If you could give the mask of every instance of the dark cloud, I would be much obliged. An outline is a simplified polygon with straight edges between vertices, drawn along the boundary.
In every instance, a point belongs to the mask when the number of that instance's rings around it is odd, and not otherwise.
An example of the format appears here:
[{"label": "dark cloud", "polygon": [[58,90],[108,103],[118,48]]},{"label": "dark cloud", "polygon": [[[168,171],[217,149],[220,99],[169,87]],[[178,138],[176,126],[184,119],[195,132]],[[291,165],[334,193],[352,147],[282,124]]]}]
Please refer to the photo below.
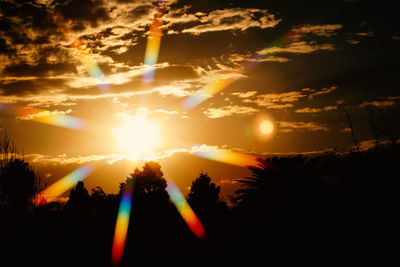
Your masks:
[{"label": "dark cloud", "polygon": [[71,0],[67,1],[59,1],[55,5],[55,11],[61,14],[65,19],[74,21],[80,26],[77,28],[82,28],[83,25],[82,22],[88,23],[93,27],[97,27],[100,22],[109,20],[108,10],[103,6],[103,2],[98,0]]},{"label": "dark cloud", "polygon": [[7,66],[3,71],[3,75],[18,76],[50,76],[63,74],[68,73],[76,73],[76,68],[74,64],[68,63],[50,63],[42,62],[35,65],[24,63]]},{"label": "dark cloud", "polygon": [[[48,43],[48,38],[50,34],[55,34],[56,26],[49,11],[48,7],[42,5],[34,4],[28,1],[25,2],[20,1],[16,2],[0,2],[0,11],[4,17],[0,19],[0,31],[6,36],[10,37],[13,44],[43,43]],[[28,38],[25,32],[28,29],[32,29],[36,34],[35,38]]]},{"label": "dark cloud", "polygon": [[64,85],[65,80],[61,79],[34,79],[32,80],[24,80],[0,84],[0,91],[2,95],[7,96],[22,96],[46,92],[51,89],[58,88]]},{"label": "dark cloud", "polygon": [[16,49],[12,48],[8,45],[7,44],[5,40],[0,38],[0,53],[7,54],[7,55],[10,54],[14,54],[16,51]]},{"label": "dark cloud", "polygon": [[155,8],[151,5],[143,5],[136,7],[136,8],[129,12],[130,17],[132,17],[132,19],[139,19],[145,16],[148,16],[154,9]]}]

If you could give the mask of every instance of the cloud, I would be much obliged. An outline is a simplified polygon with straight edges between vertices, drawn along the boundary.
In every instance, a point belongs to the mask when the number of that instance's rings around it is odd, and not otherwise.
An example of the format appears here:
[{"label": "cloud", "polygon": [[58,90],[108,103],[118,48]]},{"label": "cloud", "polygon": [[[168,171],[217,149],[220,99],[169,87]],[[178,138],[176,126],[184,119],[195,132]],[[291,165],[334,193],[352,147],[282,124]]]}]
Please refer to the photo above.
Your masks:
[{"label": "cloud", "polygon": [[356,33],[357,36],[368,37],[374,37],[375,35],[373,31],[368,31],[370,32],[362,32]]},{"label": "cloud", "polygon": [[245,55],[237,54],[233,54],[229,56],[229,61],[235,64],[242,64],[245,62],[270,62],[285,63],[290,61],[292,60],[286,57],[281,57],[275,56],[269,55],[271,56],[265,57],[256,56],[249,54]]},{"label": "cloud", "polygon": [[294,130],[292,129],[301,130],[305,130],[314,132],[315,131],[329,131],[329,130],[326,126],[317,124],[313,122],[293,122],[283,121],[279,121],[279,131],[282,132],[291,132]]},{"label": "cloud", "polygon": [[319,112],[333,110],[337,108],[336,106],[324,106],[326,107],[318,108],[311,108],[307,107],[299,109],[298,109],[294,112],[299,113],[317,113]]},{"label": "cloud", "polygon": [[297,41],[289,44],[285,47],[270,47],[263,49],[262,50],[258,52],[258,54],[264,56],[269,54],[282,53],[308,54],[316,51],[323,50],[331,51],[335,50],[335,46],[332,44],[327,43],[325,44],[316,44],[316,42]]},{"label": "cloud", "polygon": [[198,19],[201,24],[188,28],[184,29],[180,32],[184,33],[188,33],[198,35],[206,32],[210,32],[232,30],[237,30],[244,31],[250,28],[255,27],[263,29],[268,28],[275,27],[282,19],[276,19],[274,14],[270,14],[265,10],[255,9],[233,8],[230,9],[225,9],[212,11],[207,15],[202,16]]},{"label": "cloud", "polygon": [[236,114],[244,115],[245,114],[253,114],[259,110],[251,107],[232,105],[223,107],[219,108],[209,108],[203,112],[207,117],[213,119],[218,118],[235,115]]},{"label": "cloud", "polygon": [[252,99],[244,99],[243,102],[246,103],[253,103],[259,105],[257,106],[261,106],[273,109],[277,109],[293,107],[293,103],[306,96],[305,94],[299,91],[290,91],[292,92],[279,93],[279,94],[275,93],[265,94],[258,95]]},{"label": "cloud", "polygon": [[312,100],[314,96],[326,94],[328,94],[332,92],[337,89],[337,86],[332,86],[330,87],[324,88],[309,95],[309,99]]},{"label": "cloud", "polygon": [[249,91],[245,92],[235,92],[231,94],[237,96],[240,98],[248,98],[255,95],[256,93],[257,95],[257,91]]},{"label": "cloud", "polygon": [[395,105],[396,103],[397,102],[391,100],[389,101],[377,101],[363,102],[361,105],[361,107],[368,105],[370,106],[379,107],[386,107]]},{"label": "cloud", "polygon": [[[368,139],[370,140],[365,140],[358,143],[360,151],[367,151],[375,147],[376,145],[376,141],[373,139]],[[379,145],[383,145],[388,144],[392,141],[386,140],[379,140],[378,143]],[[355,146],[352,147],[355,149]]]},{"label": "cloud", "polygon": [[348,43],[354,45],[356,45],[360,43],[360,41],[353,39],[349,39],[345,41]]},{"label": "cloud", "polygon": [[351,132],[351,128],[347,127],[342,129],[338,132],[342,133],[346,133]]},{"label": "cloud", "polygon": [[312,34],[317,36],[330,37],[337,34],[337,30],[341,29],[344,26],[340,24],[327,24],[325,25],[303,25],[297,28],[296,27],[296,32],[298,32],[306,34]]}]

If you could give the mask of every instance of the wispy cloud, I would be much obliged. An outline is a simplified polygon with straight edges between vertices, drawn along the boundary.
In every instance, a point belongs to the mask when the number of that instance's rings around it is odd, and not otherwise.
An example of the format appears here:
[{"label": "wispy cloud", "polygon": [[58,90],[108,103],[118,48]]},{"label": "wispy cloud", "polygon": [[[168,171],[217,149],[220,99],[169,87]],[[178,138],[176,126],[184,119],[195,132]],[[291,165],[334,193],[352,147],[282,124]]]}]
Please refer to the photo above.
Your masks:
[{"label": "wispy cloud", "polygon": [[341,29],[344,26],[340,24],[326,24],[324,25],[303,25],[296,29],[297,32],[308,34],[312,34],[318,36],[330,37],[337,34],[337,30]]},{"label": "wispy cloud", "polygon": [[396,102],[392,100],[387,100],[383,101],[377,101],[363,102],[361,105],[362,107],[367,105],[377,107],[385,107],[392,106],[396,104]]},{"label": "wispy cloud", "polygon": [[334,45],[329,43],[323,44],[317,44],[313,41],[311,42],[301,41],[297,41],[299,42],[294,42],[289,44],[285,47],[269,47],[262,50],[258,52],[258,54],[263,55],[279,53],[285,53],[304,54],[308,54],[316,51],[323,50],[331,51],[335,50],[335,46]]},{"label": "wispy cloud", "polygon": [[[193,34],[198,35],[202,33],[209,32],[232,30],[237,30],[244,31],[248,29],[248,28],[257,27],[262,29],[267,28],[275,27],[281,20],[276,18],[274,14],[270,14],[267,10],[254,9],[234,8],[229,9],[225,9],[212,11],[207,15],[201,16],[199,20],[201,24],[188,28],[182,30],[182,33],[189,33]],[[260,16],[257,20],[256,18],[257,13]]]},{"label": "wispy cloud", "polygon": [[237,96],[240,98],[248,98],[255,95],[256,93],[257,95],[257,91],[249,91],[245,92],[235,92],[231,94]]},{"label": "wispy cloud", "polygon": [[307,96],[303,92],[297,91],[290,91],[292,92],[278,93],[263,94],[255,96],[251,99],[248,98],[243,100],[244,103],[253,103],[258,105],[259,106],[265,107],[273,109],[277,109],[293,107],[293,103],[297,102],[302,98]]},{"label": "wispy cloud", "polygon": [[223,107],[219,108],[209,108],[203,112],[209,118],[214,119],[223,117],[230,116],[238,114],[242,115],[247,114],[253,114],[259,110],[251,107],[233,105]]},{"label": "wispy cloud", "polygon": [[336,106],[324,106],[326,107],[318,108],[311,108],[307,107],[299,109],[298,109],[294,112],[299,113],[317,113],[319,112],[333,110],[337,108]]},{"label": "wispy cloud", "polygon": [[319,95],[328,94],[332,92],[337,89],[337,86],[333,86],[325,88],[324,88],[309,95],[309,99],[311,100],[312,99],[316,96]]},{"label": "wispy cloud", "polygon": [[295,129],[296,130],[305,130],[314,132],[315,131],[329,131],[329,130],[326,126],[318,124],[317,124],[314,122],[293,122],[283,121],[279,121],[279,131],[284,132],[291,132]]}]

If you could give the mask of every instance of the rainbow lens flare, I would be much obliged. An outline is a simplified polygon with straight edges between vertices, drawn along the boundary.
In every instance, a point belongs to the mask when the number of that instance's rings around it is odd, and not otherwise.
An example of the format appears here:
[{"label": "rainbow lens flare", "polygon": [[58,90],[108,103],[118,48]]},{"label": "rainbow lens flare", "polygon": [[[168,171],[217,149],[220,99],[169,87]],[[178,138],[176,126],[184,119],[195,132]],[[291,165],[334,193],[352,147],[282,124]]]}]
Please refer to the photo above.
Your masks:
[{"label": "rainbow lens flare", "polygon": [[193,154],[200,157],[217,161],[229,164],[243,167],[252,166],[257,166],[258,164],[256,156],[228,150],[205,146],[204,148],[200,146]]},{"label": "rainbow lens flare", "polygon": [[239,78],[233,77],[229,77],[231,78],[216,80],[211,82],[204,87],[200,89],[193,94],[189,96],[183,101],[182,105],[186,111],[193,108],[224,89],[225,88],[238,79]]},{"label": "rainbow lens flare", "polygon": [[168,182],[167,191],[173,203],[176,207],[184,220],[192,232],[200,239],[206,239],[206,233],[203,226],[192,209],[187,202],[186,198],[182,194],[176,185],[173,181],[169,180]]},{"label": "rainbow lens flare", "polygon": [[18,117],[23,120],[29,120],[60,127],[72,129],[77,130],[81,130],[85,128],[86,124],[85,120],[75,117],[54,112],[53,113],[49,111],[30,107],[26,107],[5,103],[0,103],[0,112],[3,113],[13,115]]},{"label": "rainbow lens flare", "polygon": [[112,249],[112,262],[113,266],[118,266],[122,258],[126,241],[130,218],[131,212],[132,202],[133,188],[133,184],[128,183],[124,188],[121,198],[120,204],[117,217],[113,242]]},{"label": "rainbow lens flare", "polygon": [[279,48],[283,46],[289,42],[289,41],[298,39],[300,35],[296,28],[293,28],[289,33],[285,35],[277,41],[270,44],[267,48],[269,48],[268,52],[264,53],[262,51],[266,49],[264,49],[256,53],[247,60],[240,67],[235,70],[226,72],[225,75],[234,74],[239,74],[232,77],[219,79],[212,81],[183,100],[182,106],[185,110],[189,110],[195,107],[215,95],[240,78],[247,73],[266,58],[274,55],[278,50],[273,48]]},{"label": "rainbow lens flare", "polygon": [[65,22],[63,17],[58,14],[53,16],[54,20],[60,29],[61,29],[66,40],[71,43],[70,47],[74,48],[76,53],[75,54],[81,63],[89,74],[95,81],[98,88],[103,92],[109,91],[109,86],[107,82],[103,73],[100,68],[92,58],[90,51],[85,44],[80,41],[82,40],[73,40],[69,36],[73,34],[73,30],[69,28]]},{"label": "rainbow lens flare", "polygon": [[59,180],[44,190],[40,193],[41,197],[40,204],[44,204],[53,201],[58,197],[81,181],[87,177],[93,172],[94,168],[89,164],[85,164]]},{"label": "rainbow lens flare", "polygon": [[144,62],[144,71],[142,79],[144,83],[149,83],[153,82],[155,73],[155,66],[157,62],[158,58],[161,40],[162,34],[162,27],[163,23],[161,19],[165,5],[164,1],[158,1],[156,4],[156,13],[152,24],[150,28],[150,32],[147,39],[147,43],[146,48]]}]

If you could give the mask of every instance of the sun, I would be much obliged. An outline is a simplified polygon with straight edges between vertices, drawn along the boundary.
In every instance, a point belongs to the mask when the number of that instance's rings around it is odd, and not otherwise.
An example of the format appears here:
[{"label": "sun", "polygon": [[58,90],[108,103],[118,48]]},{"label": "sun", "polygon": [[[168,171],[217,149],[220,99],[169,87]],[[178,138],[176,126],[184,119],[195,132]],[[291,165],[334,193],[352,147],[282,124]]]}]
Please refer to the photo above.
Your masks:
[{"label": "sun", "polygon": [[120,125],[113,129],[113,133],[116,143],[116,147],[119,151],[127,154],[135,158],[143,158],[150,157],[154,155],[154,149],[160,145],[162,140],[158,124],[153,121],[148,120],[146,114],[139,114],[135,116],[123,117]]}]

